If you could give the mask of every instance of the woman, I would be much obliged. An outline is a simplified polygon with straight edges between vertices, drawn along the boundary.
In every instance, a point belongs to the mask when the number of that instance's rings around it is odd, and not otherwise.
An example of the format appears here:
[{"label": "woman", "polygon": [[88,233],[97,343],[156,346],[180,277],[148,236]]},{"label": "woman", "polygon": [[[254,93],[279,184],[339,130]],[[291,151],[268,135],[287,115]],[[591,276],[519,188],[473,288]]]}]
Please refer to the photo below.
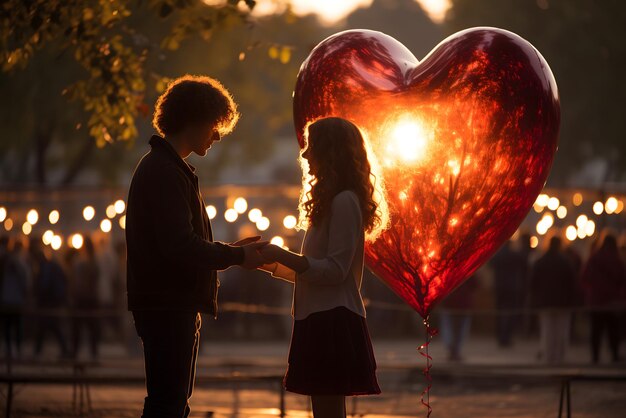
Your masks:
[{"label": "woman", "polygon": [[363,138],[358,128],[348,120],[337,118],[324,118],[313,123],[307,127],[307,146],[301,157],[304,175],[300,204],[300,225],[307,228],[301,255],[270,244],[260,250],[267,263],[262,269],[271,272],[273,276],[295,284],[292,313],[295,319],[290,349],[288,369],[284,381],[286,390],[311,396],[314,417],[345,417],[345,396],[376,394],[381,393],[375,374],[376,365],[365,317],[365,310],[360,291],[362,277],[365,234],[373,239],[384,225],[382,212],[374,198],[375,190],[371,168]]}]

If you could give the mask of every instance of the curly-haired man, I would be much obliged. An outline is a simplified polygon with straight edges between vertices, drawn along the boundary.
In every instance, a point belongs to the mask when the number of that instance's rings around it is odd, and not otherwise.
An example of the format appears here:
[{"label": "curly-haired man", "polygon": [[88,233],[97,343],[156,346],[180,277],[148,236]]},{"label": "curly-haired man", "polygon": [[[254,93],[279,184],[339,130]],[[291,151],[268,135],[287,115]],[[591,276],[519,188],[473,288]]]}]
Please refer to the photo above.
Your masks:
[{"label": "curly-haired man", "polygon": [[252,237],[230,244],[214,242],[210,225],[194,168],[184,160],[193,152],[202,157],[214,143],[234,128],[239,116],[236,105],[228,91],[217,81],[209,77],[185,76],[172,82],[156,103],[153,124],[159,134],[150,139],[151,150],[142,158],[134,172],[129,193],[126,219],[128,308],[133,313],[136,329],[143,343],[144,350],[147,394],[142,417],[187,417],[190,411],[188,402],[193,388],[200,329],[200,313],[217,315],[217,272],[236,264],[251,269],[263,264],[258,249],[267,243],[258,241],[259,237]]}]

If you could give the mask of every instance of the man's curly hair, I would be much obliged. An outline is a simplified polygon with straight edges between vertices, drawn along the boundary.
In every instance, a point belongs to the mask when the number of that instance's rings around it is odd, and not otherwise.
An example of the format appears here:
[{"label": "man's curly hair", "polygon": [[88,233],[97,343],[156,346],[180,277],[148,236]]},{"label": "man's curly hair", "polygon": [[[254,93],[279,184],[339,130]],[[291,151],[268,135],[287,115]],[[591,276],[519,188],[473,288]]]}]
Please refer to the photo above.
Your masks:
[{"label": "man's curly hair", "polygon": [[367,241],[374,241],[388,225],[389,217],[381,180],[374,173],[377,166],[373,153],[369,151],[367,143],[358,127],[348,120],[335,117],[326,117],[308,125],[305,130],[306,147],[310,149],[311,157],[319,168],[315,176],[308,175],[308,161],[300,154],[300,161],[303,171],[303,187],[300,198],[300,228],[319,225],[324,217],[329,216],[332,202],[335,195],[344,190],[351,190],[358,196],[363,218],[363,224]]},{"label": "man's curly hair", "polygon": [[219,81],[206,76],[185,75],[172,81],[168,86],[166,90],[157,100],[153,119],[153,125],[160,135],[165,137],[180,133],[186,126],[208,123],[214,124],[216,129],[222,136],[232,132],[239,118],[237,106],[228,90]]}]

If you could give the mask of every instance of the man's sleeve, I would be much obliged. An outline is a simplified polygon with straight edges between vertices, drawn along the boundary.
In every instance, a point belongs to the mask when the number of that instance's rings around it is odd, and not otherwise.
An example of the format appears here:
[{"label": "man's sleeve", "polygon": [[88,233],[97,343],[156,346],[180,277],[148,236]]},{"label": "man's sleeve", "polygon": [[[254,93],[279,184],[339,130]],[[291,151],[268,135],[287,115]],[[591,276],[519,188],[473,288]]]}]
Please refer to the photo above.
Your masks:
[{"label": "man's sleeve", "polygon": [[152,219],[156,229],[156,240],[162,256],[188,263],[198,263],[214,270],[222,270],[234,265],[242,263],[244,258],[243,248],[226,245],[222,243],[206,241],[193,230],[192,221],[192,209],[189,205],[186,180],[183,174],[170,167],[163,167],[155,176],[151,196],[149,196]]}]

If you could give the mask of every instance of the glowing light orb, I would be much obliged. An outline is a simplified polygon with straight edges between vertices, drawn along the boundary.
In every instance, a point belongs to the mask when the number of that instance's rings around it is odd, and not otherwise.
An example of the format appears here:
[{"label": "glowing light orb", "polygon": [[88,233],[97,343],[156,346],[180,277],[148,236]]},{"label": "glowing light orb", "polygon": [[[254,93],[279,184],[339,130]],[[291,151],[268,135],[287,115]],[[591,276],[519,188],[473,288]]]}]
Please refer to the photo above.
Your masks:
[{"label": "glowing light orb", "polygon": [[32,226],[29,222],[25,222],[22,226],[22,231],[24,235],[29,235],[32,231]]},{"label": "glowing light orb", "polygon": [[576,226],[579,228],[584,228],[584,227],[588,220],[588,218],[586,215],[582,214],[583,215],[579,215],[576,220]]},{"label": "glowing light orb", "polygon": [[257,208],[254,208],[250,210],[248,214],[249,221],[255,223],[259,221],[263,215],[261,210]]},{"label": "glowing light orb", "polygon": [[101,231],[106,233],[110,232],[112,228],[112,224],[110,220],[109,219],[105,219],[101,221],[100,226]]},{"label": "glowing light orb", "polygon": [[603,213],[604,209],[604,205],[602,202],[596,201],[598,202],[595,202],[592,208],[593,212],[597,215],[601,215]]},{"label": "glowing light orb", "polygon": [[95,209],[91,206],[86,206],[83,210],[83,216],[86,221],[90,221],[94,218],[95,214]]},{"label": "glowing light orb", "polygon": [[284,218],[283,222],[283,226],[288,229],[294,229],[297,224],[297,220],[295,216],[291,215],[288,215]]},{"label": "glowing light orb", "polygon": [[558,218],[560,219],[564,219],[567,215],[567,209],[565,206],[561,206],[557,209],[556,213]]},{"label": "glowing light orb", "polygon": [[4,222],[4,226],[6,231],[8,232],[12,230],[14,224],[11,218],[6,218]]},{"label": "glowing light orb", "polygon": [[[365,133],[374,157],[379,161],[390,217],[390,228],[365,246],[366,261],[371,270],[425,319],[434,305],[475,271],[513,234],[535,202],[545,182],[556,150],[560,118],[560,107],[556,83],[547,62],[532,45],[513,33],[495,28],[473,28],[452,35],[442,42],[420,62],[406,47],[388,35],[368,30],[350,30],[332,35],[316,46],[301,66],[294,91],[294,122],[300,146],[304,146],[304,128],[308,122],[327,116],[342,117],[352,121]],[[538,201],[535,210],[548,205],[557,210],[559,201]]]},{"label": "glowing light orb", "polygon": [[121,229],[125,230],[126,226],[126,215],[124,215],[120,217],[118,222]]},{"label": "glowing light orb", "polygon": [[594,235],[595,231],[595,223],[593,220],[589,220],[585,225],[584,230],[587,237],[590,237]]},{"label": "glowing light orb", "polygon": [[50,223],[50,224],[54,225],[55,224],[59,221],[60,217],[60,214],[58,210],[52,210],[49,214],[48,218]]},{"label": "glowing light orb", "polygon": [[242,214],[247,210],[248,204],[245,198],[241,197],[238,197],[234,202],[234,209],[238,212],[236,213]]},{"label": "glowing light orb", "polygon": [[122,214],[125,210],[126,206],[124,201],[120,199],[115,202],[114,205],[115,212],[118,214]]},{"label": "glowing light orb", "polygon": [[28,223],[32,225],[34,225],[38,222],[39,216],[37,210],[33,209],[32,209],[27,213],[27,217],[26,218]]},{"label": "glowing light orb", "polygon": [[109,218],[114,218],[117,214],[116,210],[114,205],[108,205],[105,211],[106,216]]},{"label": "glowing light orb", "polygon": [[548,209],[553,210],[551,211],[557,210],[558,206],[559,208],[560,203],[559,199],[555,197],[551,197],[549,200],[547,205]]},{"label": "glowing light orb", "polygon": [[225,211],[224,216],[225,220],[230,223],[235,222],[237,219],[239,214],[238,213],[235,209],[231,208],[230,208]]},{"label": "glowing light orb", "polygon": [[270,225],[270,222],[268,218],[266,217],[261,217],[256,223],[257,228],[261,231],[264,231],[268,229]]},{"label": "glowing light orb", "polygon": [[605,210],[607,214],[613,214],[616,210],[618,207],[618,202],[616,198],[614,197],[609,197],[606,202],[605,205]]},{"label": "glowing light orb", "polygon": [[215,218],[217,214],[217,210],[215,206],[211,205],[207,205],[205,208],[206,212],[208,216],[211,220]]},{"label": "glowing light orb", "polygon": [[7,215],[7,211],[5,207],[0,207],[0,222],[2,222],[6,219]]},{"label": "glowing light orb", "polygon": [[572,201],[574,205],[575,206],[577,207],[581,205],[583,201],[583,197],[582,194],[577,192],[573,196]]},{"label": "glowing light orb", "polygon": [[53,237],[55,235],[53,231],[49,230],[46,230],[42,236],[42,241],[45,245],[49,245],[50,244]]},{"label": "glowing light orb", "polygon": [[537,248],[539,241],[537,237],[535,236],[531,236],[530,241],[530,247],[533,248]]},{"label": "glowing light orb", "polygon": [[50,244],[53,249],[55,251],[60,249],[62,245],[62,238],[58,235],[54,235],[51,240],[51,242]]},{"label": "glowing light orb", "polygon": [[577,235],[577,229],[575,226],[571,225],[566,228],[566,237],[569,241],[573,241],[576,239]]},{"label": "glowing light orb", "polygon": [[285,243],[283,238],[279,236],[274,236],[270,241],[270,243],[276,245],[280,247],[283,247]]},{"label": "glowing light orb", "polygon": [[75,233],[77,234],[72,235],[70,239],[69,243],[73,248],[78,249],[82,248],[84,241],[83,237],[81,234]]}]

